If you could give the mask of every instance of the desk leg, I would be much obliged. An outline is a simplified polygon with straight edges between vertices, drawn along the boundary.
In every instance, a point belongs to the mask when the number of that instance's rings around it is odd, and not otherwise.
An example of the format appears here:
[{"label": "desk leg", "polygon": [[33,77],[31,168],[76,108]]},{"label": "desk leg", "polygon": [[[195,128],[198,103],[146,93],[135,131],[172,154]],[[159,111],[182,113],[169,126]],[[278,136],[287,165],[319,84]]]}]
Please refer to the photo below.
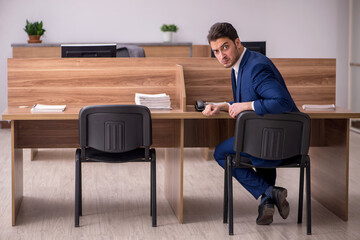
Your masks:
[{"label": "desk leg", "polygon": [[12,213],[12,225],[15,226],[16,222],[16,218],[18,214],[21,204],[23,197],[23,149],[17,147],[18,130],[17,132],[18,125],[18,121],[11,121],[11,173],[12,193],[11,197]]},{"label": "desk leg", "polygon": [[36,148],[32,148],[28,149],[24,149],[23,152],[24,150],[23,154],[25,155],[26,153],[25,151],[29,150],[30,152],[30,161],[33,161],[35,158],[38,152],[38,149]]},{"label": "desk leg", "polygon": [[30,151],[30,159],[32,162],[35,158],[38,152],[38,149],[36,148],[31,148]]},{"label": "desk leg", "polygon": [[349,162],[349,119],[316,119],[312,120],[311,131],[312,136],[311,141],[310,155],[311,159],[312,197],[343,220],[348,221],[348,206]]},{"label": "desk leg", "polygon": [[165,195],[169,202],[172,208],[180,223],[183,223],[183,174],[184,142],[184,120],[174,120],[172,129],[175,129],[173,134],[174,140],[176,147],[170,148],[165,148]]},{"label": "desk leg", "polygon": [[214,160],[214,157],[213,157],[215,149],[214,147],[207,147],[203,149],[204,155],[205,160]]}]

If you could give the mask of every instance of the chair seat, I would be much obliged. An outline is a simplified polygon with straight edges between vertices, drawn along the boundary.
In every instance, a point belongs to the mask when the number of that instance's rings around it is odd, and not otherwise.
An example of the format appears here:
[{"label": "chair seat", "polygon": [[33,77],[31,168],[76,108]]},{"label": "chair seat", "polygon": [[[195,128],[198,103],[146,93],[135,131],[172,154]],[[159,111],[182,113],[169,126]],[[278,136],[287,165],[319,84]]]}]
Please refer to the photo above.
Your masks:
[{"label": "chair seat", "polygon": [[[240,161],[238,162],[235,161],[236,160],[235,155],[232,155],[234,162],[233,160],[233,167],[244,168],[255,168],[253,167],[262,168],[274,168],[274,166],[268,167],[254,166],[251,161],[250,158],[243,156],[240,157]],[[289,168],[293,167],[295,168],[299,168],[301,164],[301,156],[297,156],[286,159],[285,158],[281,164],[276,166],[276,168]],[[270,161],[272,160],[267,160]]]},{"label": "chair seat", "polygon": [[[85,152],[85,161],[92,162],[109,162],[113,163],[118,162],[118,163],[125,162],[136,162],[149,161],[152,159],[146,160],[145,155],[145,148],[138,148],[134,150],[126,152],[120,153],[110,153],[101,151],[91,148],[87,148]],[[151,156],[151,151],[153,151],[151,148],[149,156]]]}]

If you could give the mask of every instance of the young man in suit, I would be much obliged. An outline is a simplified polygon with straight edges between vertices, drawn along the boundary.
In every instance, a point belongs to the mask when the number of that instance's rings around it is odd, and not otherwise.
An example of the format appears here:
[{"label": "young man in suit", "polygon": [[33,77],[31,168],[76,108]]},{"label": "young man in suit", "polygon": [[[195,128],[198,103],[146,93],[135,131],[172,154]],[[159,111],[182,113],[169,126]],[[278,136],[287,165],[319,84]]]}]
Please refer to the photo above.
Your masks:
[{"label": "young man in suit", "polygon": [[[234,119],[241,111],[251,110],[260,115],[271,113],[275,114],[288,112],[299,111],[290,95],[290,94],[280,73],[270,59],[259,53],[251,51],[243,47],[235,29],[230,23],[216,23],[210,29],[207,37],[211,48],[219,62],[226,68],[232,68],[231,77],[234,101],[232,102],[220,105],[207,105],[203,113],[206,116],[212,116],[222,111],[228,111],[230,116]],[[282,218],[285,219],[289,216],[289,204],[286,199],[288,191],[284,188],[275,186],[276,174],[276,169],[256,168],[256,170],[244,168],[233,168],[233,176],[257,199],[261,196],[256,223],[260,225],[272,224],[275,204]],[[215,160],[224,168],[225,160],[225,154],[235,154],[233,149],[234,139],[233,137],[223,142],[216,147],[214,155]],[[254,166],[275,166],[281,163],[282,160],[272,161],[267,161],[249,156]]]}]

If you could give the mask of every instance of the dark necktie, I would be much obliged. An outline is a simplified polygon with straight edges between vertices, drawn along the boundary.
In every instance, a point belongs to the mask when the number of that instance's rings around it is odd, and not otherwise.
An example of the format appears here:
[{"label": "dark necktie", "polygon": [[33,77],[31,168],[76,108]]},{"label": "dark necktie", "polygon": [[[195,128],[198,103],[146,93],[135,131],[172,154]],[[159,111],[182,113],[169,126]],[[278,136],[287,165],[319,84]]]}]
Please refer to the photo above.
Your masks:
[{"label": "dark necktie", "polygon": [[231,71],[231,74],[232,85],[233,97],[235,103],[237,101],[237,97],[235,96],[237,96],[236,92],[237,90],[236,81],[235,72],[233,68]]},{"label": "dark necktie", "polygon": [[241,102],[241,81],[242,69],[243,68],[239,69],[237,78],[236,82],[237,80],[236,89],[236,102]]}]

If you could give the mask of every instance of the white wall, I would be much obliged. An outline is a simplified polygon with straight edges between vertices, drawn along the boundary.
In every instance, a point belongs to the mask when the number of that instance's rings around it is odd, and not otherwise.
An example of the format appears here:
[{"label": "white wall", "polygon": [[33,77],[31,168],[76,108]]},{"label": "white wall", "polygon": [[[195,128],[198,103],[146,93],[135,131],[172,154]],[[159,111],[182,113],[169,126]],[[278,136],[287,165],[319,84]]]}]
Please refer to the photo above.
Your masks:
[{"label": "white wall", "polygon": [[7,107],[7,89],[6,59],[12,57],[11,43],[26,43],[27,36],[23,29],[26,19],[33,21],[44,20],[44,26],[47,31],[43,39],[43,43],[84,42],[162,42],[160,27],[163,23],[173,23],[179,25],[179,30],[175,35],[175,41],[182,42],[191,42],[195,44],[207,44],[206,37],[209,27],[214,23],[220,21],[227,21],[235,25],[242,41],[259,41],[266,40],[268,57],[305,58],[337,58],[337,77],[336,104],[347,107],[347,93],[349,25],[349,0],[259,0],[255,1],[247,0],[164,0],[126,0],[64,0],[60,1],[50,0],[13,0],[9,1],[0,0],[0,113]]}]

